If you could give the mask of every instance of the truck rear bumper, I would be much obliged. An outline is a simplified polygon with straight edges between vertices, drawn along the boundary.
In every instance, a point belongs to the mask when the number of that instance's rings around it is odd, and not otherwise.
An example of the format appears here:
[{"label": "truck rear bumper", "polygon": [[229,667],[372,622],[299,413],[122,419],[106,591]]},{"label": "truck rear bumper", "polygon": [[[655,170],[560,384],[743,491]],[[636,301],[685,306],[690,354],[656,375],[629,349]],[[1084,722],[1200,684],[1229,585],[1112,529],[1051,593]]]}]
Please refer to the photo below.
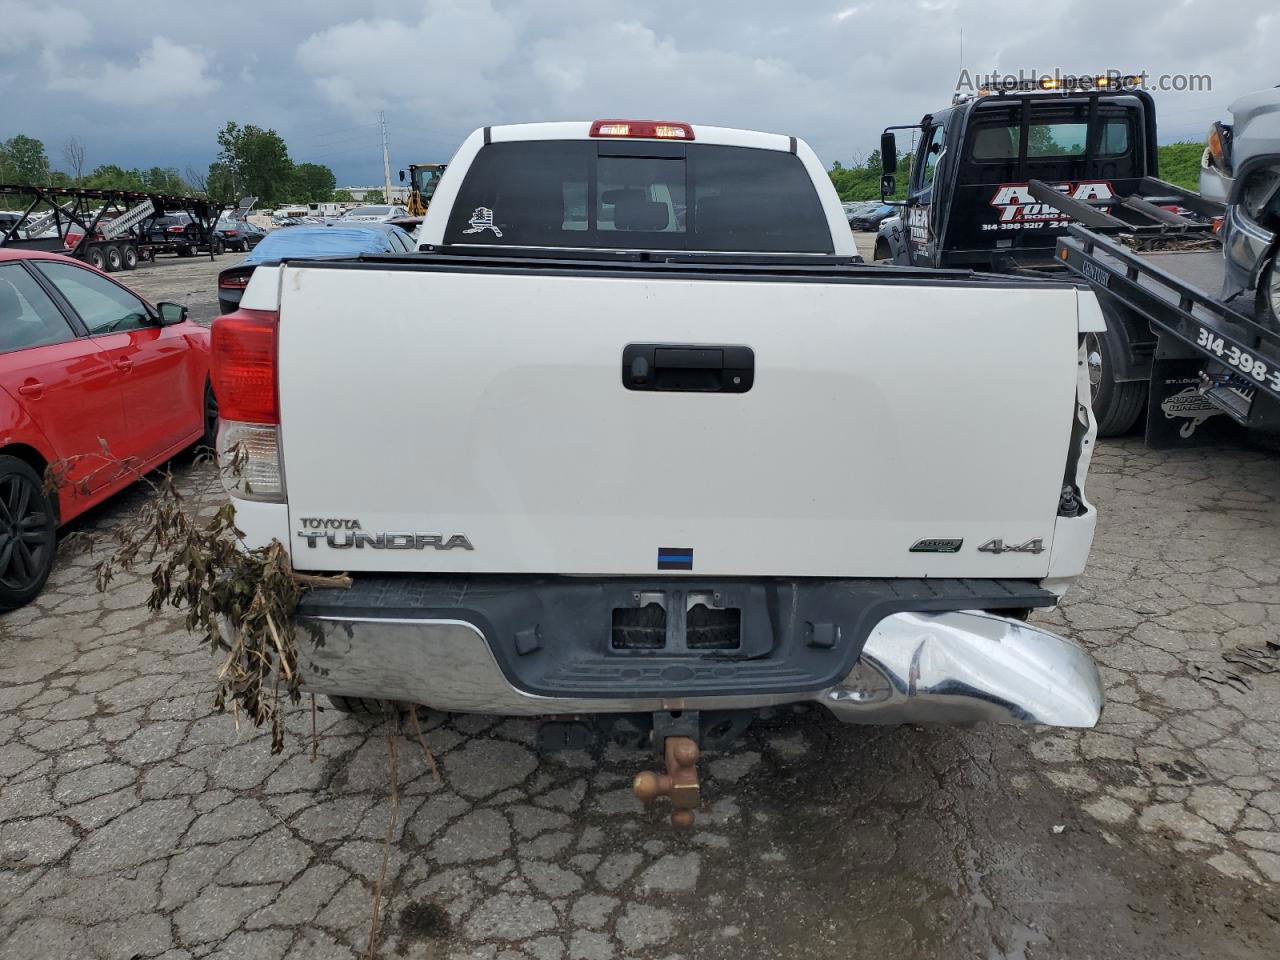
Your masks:
[{"label": "truck rear bumper", "polygon": [[303,655],[308,691],[419,703],[442,711],[527,716],[696,710],[742,710],[802,702],[819,703],[842,721],[854,723],[936,723],[966,725],[982,721],[1080,727],[1096,725],[1103,701],[1100,679],[1092,659],[1079,644],[1012,619],[976,611],[935,613],[898,612],[885,617],[873,626],[852,669],[837,683],[810,690],[737,692],[724,695],[664,696],[540,696],[517,688],[504,674],[483,631],[468,620],[314,615],[307,618],[322,634],[325,642]]}]

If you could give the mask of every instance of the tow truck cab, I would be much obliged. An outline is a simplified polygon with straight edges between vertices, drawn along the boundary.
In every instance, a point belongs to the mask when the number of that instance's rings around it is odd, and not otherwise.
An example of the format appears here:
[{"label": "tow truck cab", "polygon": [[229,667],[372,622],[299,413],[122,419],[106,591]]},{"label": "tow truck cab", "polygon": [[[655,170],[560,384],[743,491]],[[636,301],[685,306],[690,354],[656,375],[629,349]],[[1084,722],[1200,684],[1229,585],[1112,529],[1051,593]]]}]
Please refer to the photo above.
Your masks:
[{"label": "tow truck cab", "polygon": [[878,252],[897,264],[932,267],[964,267],[987,270],[1054,266],[1054,247],[1071,219],[1050,205],[1037,201],[1028,190],[1029,181],[1040,180],[1078,200],[1102,200],[1135,192],[1143,176],[1157,177],[1156,119],[1152,97],[1145,91],[1108,84],[1105,89],[1046,90],[1041,88],[954,96],[951,106],[924,116],[918,124],[886,127],[882,140],[886,195],[895,193],[898,151],[894,130],[915,130],[905,201],[899,201],[901,220],[882,231]]}]

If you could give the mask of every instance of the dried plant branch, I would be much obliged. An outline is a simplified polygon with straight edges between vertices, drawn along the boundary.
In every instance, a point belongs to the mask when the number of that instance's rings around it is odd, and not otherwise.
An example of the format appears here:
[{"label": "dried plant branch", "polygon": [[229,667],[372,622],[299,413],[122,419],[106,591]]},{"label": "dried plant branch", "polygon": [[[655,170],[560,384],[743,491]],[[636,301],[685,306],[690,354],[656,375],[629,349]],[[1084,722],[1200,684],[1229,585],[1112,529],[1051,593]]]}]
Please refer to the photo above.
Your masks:
[{"label": "dried plant branch", "polygon": [[419,723],[417,712],[418,708],[416,704],[410,704],[409,709],[409,715],[414,729],[415,735],[420,745],[424,755],[431,768],[436,783],[442,783],[443,779],[441,775],[435,758],[428,746]]},{"label": "dried plant branch", "polygon": [[[294,613],[304,592],[315,587],[351,587],[351,576],[299,574],[292,570],[286,548],[276,540],[264,547],[249,548],[235,522],[234,506],[227,501],[202,518],[202,499],[186,499],[167,469],[145,476],[133,461],[114,459],[104,442],[100,452],[58,462],[46,471],[46,490],[60,489],[72,484],[86,491],[108,471],[131,475],[151,492],[135,513],[109,531],[113,549],[94,566],[98,591],[105,591],[120,570],[131,572],[140,564],[151,565],[148,609],[184,608],[186,629],[198,632],[220,662],[214,705],[231,712],[237,731],[242,713],[257,726],[271,724],[273,754],[283,751],[282,692],[291,704],[300,704],[303,683]],[[373,889],[367,957],[377,955],[391,847],[400,816],[399,767],[399,704],[383,703],[387,734],[391,805],[381,867]],[[414,706],[408,710],[417,740],[437,782],[443,782],[438,765],[427,744]],[[219,470],[238,476],[245,462],[242,450],[225,459]],[[310,695],[312,761],[319,753],[315,697]],[[93,536],[68,538],[70,548],[87,551],[96,548]]]},{"label": "dried plant branch", "polygon": [[380,913],[382,897],[389,866],[390,852],[399,816],[400,800],[398,785],[398,712],[393,705],[383,702],[384,718],[387,724],[388,763],[391,793],[391,808],[384,842],[383,857],[378,878],[375,882],[372,896],[370,929],[366,956],[368,960],[376,959],[381,917]]},{"label": "dried plant branch", "polygon": [[[276,540],[263,547],[249,548],[235,522],[235,507],[228,500],[203,518],[201,498],[187,499],[167,469],[144,475],[134,461],[119,460],[102,442],[101,451],[57,462],[46,473],[46,488],[55,489],[73,485],[87,491],[105,475],[117,477],[128,473],[151,492],[135,513],[110,530],[111,552],[94,566],[97,588],[104,592],[120,570],[131,572],[141,565],[150,565],[151,590],[146,603],[153,612],[168,607],[186,610],[185,623],[221,660],[214,703],[222,711],[230,706],[238,724],[241,708],[255,726],[271,725],[273,754],[284,750],[281,693],[291,704],[300,704],[302,676],[299,666],[300,649],[293,615],[303,594],[314,586],[350,586],[350,577],[298,575],[292,570],[286,548]],[[238,475],[245,463],[242,450],[224,458],[220,472]]]}]

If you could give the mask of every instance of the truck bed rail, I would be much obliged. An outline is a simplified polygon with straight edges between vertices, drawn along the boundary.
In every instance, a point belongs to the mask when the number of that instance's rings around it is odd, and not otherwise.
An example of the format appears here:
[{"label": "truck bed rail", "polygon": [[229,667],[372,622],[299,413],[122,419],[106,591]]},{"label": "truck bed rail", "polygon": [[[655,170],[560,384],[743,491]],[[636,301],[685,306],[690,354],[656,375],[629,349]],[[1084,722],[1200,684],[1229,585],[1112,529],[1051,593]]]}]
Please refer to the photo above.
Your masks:
[{"label": "truck bed rail", "polygon": [[989,273],[960,268],[913,267],[866,263],[858,259],[829,255],[793,255],[539,248],[441,246],[414,253],[376,253],[347,257],[284,259],[280,262],[315,269],[469,273],[518,273],[535,272],[568,276],[662,277],[795,282],[888,284],[903,283],[927,286],[992,286],[1025,288],[1080,285],[1065,275]]},{"label": "truck bed rail", "polygon": [[1203,374],[1203,394],[1242,424],[1247,422],[1255,391],[1261,390],[1280,402],[1280,332],[1260,323],[1248,305],[1233,304],[1156,264],[1152,258],[1084,226],[1073,224],[1058,242],[1058,259],[1098,290],[1107,292],[1148,320],[1155,328],[1172,336],[1212,364]]},{"label": "truck bed rail", "polygon": [[[1050,184],[1034,179],[1028,182],[1028,191],[1036,200],[1055,208],[1079,223],[1102,233],[1135,235],[1141,237],[1205,233],[1211,233],[1214,219],[1225,215],[1225,206],[1173,184],[1151,177],[1142,177],[1135,193],[1102,200],[1085,201],[1067,196]],[[1167,208],[1176,207],[1195,215],[1191,217]]]}]

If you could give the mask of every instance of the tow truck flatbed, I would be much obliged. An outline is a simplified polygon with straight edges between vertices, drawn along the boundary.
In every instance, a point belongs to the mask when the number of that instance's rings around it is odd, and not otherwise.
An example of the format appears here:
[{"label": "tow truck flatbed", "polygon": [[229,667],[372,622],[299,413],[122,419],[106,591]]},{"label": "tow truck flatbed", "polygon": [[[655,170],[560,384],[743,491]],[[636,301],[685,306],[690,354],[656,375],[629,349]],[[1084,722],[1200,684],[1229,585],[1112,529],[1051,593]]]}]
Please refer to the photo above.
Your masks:
[{"label": "tow truck flatbed", "polygon": [[[1077,223],[1058,242],[1058,259],[1099,291],[1105,291],[1148,320],[1157,334],[1170,336],[1202,363],[1200,395],[1245,427],[1275,423],[1280,413],[1280,330],[1271,329],[1256,315],[1254,303],[1246,296],[1224,301],[1216,292],[1222,288],[1224,269],[1221,247],[1211,239],[1205,249],[1142,252]],[[1273,402],[1257,403],[1259,396]]]}]

